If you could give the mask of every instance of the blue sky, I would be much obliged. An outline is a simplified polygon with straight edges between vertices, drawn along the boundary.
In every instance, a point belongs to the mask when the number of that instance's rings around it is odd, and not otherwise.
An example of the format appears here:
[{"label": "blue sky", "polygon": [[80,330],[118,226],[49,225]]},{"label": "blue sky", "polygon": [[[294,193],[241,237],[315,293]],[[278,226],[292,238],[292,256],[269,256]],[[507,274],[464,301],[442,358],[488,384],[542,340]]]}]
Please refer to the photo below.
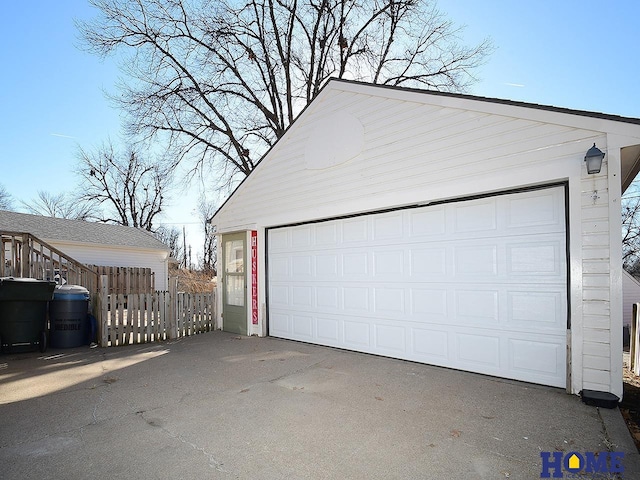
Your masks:
[{"label": "blue sky", "polygon": [[635,117],[640,117],[640,63],[638,59],[640,53],[637,21],[640,16],[640,2],[633,0],[536,0],[527,2],[511,0],[440,0],[439,5],[455,22],[467,25],[465,39],[475,42],[487,35],[492,38],[496,49],[489,61],[479,72],[482,80],[472,88],[472,94]]},{"label": "blue sky", "polygon": [[[78,148],[91,149],[110,138],[117,143],[120,133],[120,113],[111,107],[103,91],[113,92],[119,74],[115,59],[101,60],[79,49],[74,19],[92,18],[93,12],[86,0],[66,0],[59,2],[36,0],[28,2],[8,2],[3,7],[0,35],[0,162],[2,168],[0,182],[16,200],[34,199],[39,189],[57,193],[74,189],[76,179],[73,173]],[[496,48],[486,65],[477,72],[481,80],[468,92],[476,95],[509,99],[640,118],[640,69],[637,24],[640,13],[640,3],[636,0],[543,0],[527,2],[500,0],[439,0],[438,5],[455,23],[467,25],[463,39],[470,44],[487,36],[491,37]],[[163,221],[178,226],[186,225],[195,250],[199,244],[195,212],[198,186],[193,186],[192,193],[173,200]]]}]

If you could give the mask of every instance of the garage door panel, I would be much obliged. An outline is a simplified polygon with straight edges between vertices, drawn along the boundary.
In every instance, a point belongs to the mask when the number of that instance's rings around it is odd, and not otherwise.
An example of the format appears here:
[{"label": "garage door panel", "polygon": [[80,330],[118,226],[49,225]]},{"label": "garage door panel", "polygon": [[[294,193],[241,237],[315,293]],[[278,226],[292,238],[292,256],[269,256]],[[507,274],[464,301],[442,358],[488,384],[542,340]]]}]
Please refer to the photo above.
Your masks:
[{"label": "garage door panel", "polygon": [[302,256],[298,255],[291,258],[291,273],[293,278],[298,279],[313,279],[313,259],[312,255],[306,255]]},{"label": "garage door panel", "polygon": [[433,207],[428,210],[413,211],[409,212],[409,236],[413,239],[419,240],[425,237],[432,237],[445,235],[446,229],[446,225],[445,206]]},{"label": "garage door panel", "polygon": [[284,285],[272,285],[270,292],[270,304],[276,307],[287,307],[291,304],[289,292],[291,287]]},{"label": "garage door panel", "polygon": [[377,350],[385,351],[387,353],[391,355],[402,355],[406,354],[407,348],[407,335],[405,326],[395,325],[384,325],[376,324],[374,327],[374,344]]},{"label": "garage door panel", "polygon": [[366,315],[371,313],[369,288],[365,287],[344,287],[343,289],[344,309],[351,314],[359,314]]},{"label": "garage door panel", "polygon": [[514,332],[557,333],[565,330],[567,305],[563,288],[558,286],[506,285],[490,288],[480,283],[427,285],[423,284],[409,284],[403,288],[372,283],[362,283],[358,286],[335,286],[331,283],[288,285],[272,282],[270,290],[270,308],[281,311],[344,314],[351,316],[364,316],[373,320],[390,321],[406,321],[412,323],[453,325],[488,328],[507,328]]},{"label": "garage door panel", "polygon": [[404,220],[402,212],[397,212],[378,216],[374,218],[372,223],[373,233],[373,240],[379,240],[402,239],[404,236]]},{"label": "garage door panel", "polygon": [[307,226],[305,227],[300,227],[292,230],[291,235],[291,245],[293,248],[302,247],[309,247],[313,245],[311,240],[312,236],[312,227]]},{"label": "garage door panel", "polygon": [[272,231],[269,236],[269,248],[271,252],[284,251],[288,250],[290,246],[289,237],[291,233],[287,230]]},{"label": "garage door panel", "polygon": [[447,331],[434,329],[411,328],[412,347],[412,351],[416,359],[424,361],[434,361],[446,363],[450,356],[449,351],[449,335]]},{"label": "garage door panel", "polygon": [[451,273],[457,277],[463,276],[481,276],[484,278],[493,280],[498,274],[498,245],[473,245],[471,244],[454,247],[453,254],[453,261],[454,271]]},{"label": "garage door panel", "polygon": [[567,301],[563,291],[559,290],[544,291],[529,289],[527,290],[509,290],[507,293],[507,313],[505,317],[511,328],[524,328],[540,330],[544,330],[561,331],[566,324]]},{"label": "garage door panel", "polygon": [[507,274],[511,276],[529,275],[542,276],[550,276],[557,279],[563,279],[566,272],[562,261],[564,246],[560,240],[549,242],[541,238],[538,242],[534,243],[530,242],[514,244],[507,247]]},{"label": "garage door panel", "polygon": [[456,290],[454,293],[454,305],[455,305],[453,322],[456,324],[479,325],[486,327],[498,324],[498,302],[499,292],[496,290]]},{"label": "garage door panel", "polygon": [[344,334],[344,342],[346,346],[354,347],[356,349],[364,349],[361,351],[370,351],[369,347],[371,346],[371,336],[370,323],[366,321],[357,321],[348,319],[350,320],[344,320],[343,324]]},{"label": "garage door panel", "polygon": [[330,346],[340,346],[342,342],[340,340],[340,322],[334,318],[320,317],[317,318],[317,335],[318,343]]},{"label": "garage door panel", "polygon": [[456,332],[456,356],[461,366],[465,366],[469,369],[478,368],[481,366],[499,370],[500,364],[500,337],[498,334],[494,335],[481,334],[470,329],[468,333]]},{"label": "garage door panel", "polygon": [[322,224],[315,224],[315,241],[317,246],[333,246],[337,244],[339,239],[338,234],[338,224],[328,224],[324,223]]},{"label": "garage door panel", "polygon": [[269,323],[270,335],[276,336],[280,336],[286,338],[291,337],[292,331],[290,325],[290,315],[286,313],[279,312],[275,310],[270,312]]},{"label": "garage door panel", "polygon": [[405,315],[405,290],[401,288],[394,288],[386,286],[384,287],[377,287],[373,289],[374,297],[374,307],[373,312],[384,316],[389,315],[393,317]]},{"label": "garage door panel", "polygon": [[291,279],[290,263],[290,259],[286,257],[280,257],[276,258],[273,258],[269,266],[269,274],[271,280],[284,280]]},{"label": "garage door panel", "polygon": [[557,343],[540,340],[511,338],[509,341],[510,363],[511,369],[529,373],[557,377],[565,372],[558,370],[558,360],[565,356],[565,346]]},{"label": "garage door panel", "polygon": [[414,247],[409,249],[410,261],[410,267],[409,274],[412,280],[423,278],[433,281],[444,278],[447,271],[446,267],[447,263],[447,250],[445,246],[433,246],[429,248]]},{"label": "garage door panel", "polygon": [[340,222],[342,227],[342,242],[347,244],[351,243],[366,242],[369,240],[368,231],[368,221],[363,217],[356,219],[351,219]]},{"label": "garage door panel", "polygon": [[291,316],[291,331],[299,340],[308,341],[313,341],[314,337],[314,320],[312,316],[306,315],[297,314]]},{"label": "garage door panel", "polygon": [[411,301],[410,306],[410,314],[416,317],[429,320],[444,320],[447,316],[448,309],[447,302],[447,290],[439,288],[410,288],[409,291]]},{"label": "garage door panel", "polygon": [[352,253],[347,253],[342,256],[342,268],[341,270],[343,279],[350,280],[369,279],[369,273],[371,269],[369,265],[369,254],[366,252],[354,252]]},{"label": "garage door panel", "polygon": [[566,243],[564,228],[564,189],[560,187],[469,201],[268,230],[268,255],[269,335],[287,338],[556,386],[564,386],[567,304]]},{"label": "garage door panel", "polygon": [[460,234],[485,232],[493,235],[498,230],[497,205],[496,199],[488,199],[485,201],[480,201],[469,204],[453,204],[452,206],[454,223],[453,228],[453,233]]},{"label": "garage door panel", "polygon": [[550,241],[541,237],[539,242],[515,241],[510,245],[504,245],[472,243],[455,246],[438,245],[428,248],[410,245],[400,249],[396,247],[374,248],[367,252],[359,251],[336,253],[316,253],[304,256],[296,255],[289,258],[272,258],[270,265],[270,279],[276,281],[294,278],[298,281],[326,281],[345,280],[427,282],[432,283],[453,281],[457,283],[466,281],[492,283],[496,281],[511,282],[525,282],[533,280],[521,277],[535,277],[535,283],[556,283],[562,285],[566,284],[566,267],[563,240]]},{"label": "garage door panel", "polygon": [[[521,236],[544,233],[557,233],[564,235],[564,212],[556,207],[563,202],[564,193],[561,189],[556,192],[537,194],[529,192],[524,196],[501,196],[484,200],[481,205],[461,205],[469,202],[442,205],[420,210],[401,211],[378,214],[374,222],[368,222],[368,217],[353,218],[334,223],[321,223],[292,227],[286,231],[271,231],[269,248],[270,252],[283,251],[292,251],[310,246],[325,248],[346,243],[369,245],[379,243],[386,243],[393,238],[418,241],[439,237],[443,241],[450,239],[460,240],[467,233],[471,233],[475,239],[510,236]],[[455,214],[455,221],[447,221],[453,214]]]},{"label": "garage door panel", "polygon": [[301,341],[410,360],[508,378],[530,381],[560,387],[564,385],[565,369],[563,361],[565,346],[561,339],[553,335],[532,334],[525,332],[506,332],[499,329],[492,330],[445,324],[439,326],[432,324],[422,325],[407,321],[391,322],[358,316],[346,318],[342,315],[308,315],[300,314],[284,315],[278,312],[272,312],[273,320],[277,323],[269,326],[272,335]]},{"label": "garage door panel", "polygon": [[310,286],[295,286],[292,288],[292,292],[291,301],[292,305],[300,307],[314,307],[312,297],[314,294],[314,288]]},{"label": "garage door panel", "polygon": [[564,191],[559,189],[535,192],[531,192],[529,195],[516,197],[505,197],[506,228],[521,232],[526,228],[528,233],[535,231],[541,232],[554,231],[560,232],[564,231],[564,226],[565,222],[563,212],[556,207],[563,201],[559,197],[564,195]]},{"label": "garage door panel", "polygon": [[315,265],[316,271],[315,280],[322,280],[324,278],[332,280],[338,277],[339,271],[339,266],[341,259],[339,255],[334,253],[328,253],[326,254],[321,254],[315,255]]},{"label": "garage door panel", "polygon": [[340,289],[336,287],[330,286],[319,286],[315,288],[316,304],[317,307],[322,310],[337,311],[340,307]]},{"label": "garage door panel", "polygon": [[397,277],[404,280],[405,274],[405,251],[402,249],[393,249],[378,251],[373,253],[373,278],[382,277],[386,279]]}]

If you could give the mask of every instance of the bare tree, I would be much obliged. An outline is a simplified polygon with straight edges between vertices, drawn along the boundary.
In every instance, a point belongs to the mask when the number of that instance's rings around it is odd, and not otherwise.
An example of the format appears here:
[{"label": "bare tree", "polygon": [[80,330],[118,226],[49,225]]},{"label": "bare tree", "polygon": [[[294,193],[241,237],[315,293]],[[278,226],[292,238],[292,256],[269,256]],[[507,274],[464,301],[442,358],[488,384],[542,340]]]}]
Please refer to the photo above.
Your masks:
[{"label": "bare tree", "polygon": [[69,219],[84,220],[89,220],[95,216],[94,206],[76,198],[72,194],[66,193],[61,193],[55,194],[45,191],[38,191],[38,197],[28,202],[24,201],[20,202],[23,208],[29,213],[36,215]]},{"label": "bare tree", "polygon": [[180,260],[183,254],[183,247],[180,230],[176,227],[160,226],[154,233],[157,239],[159,240],[170,248],[170,256],[175,259]]},{"label": "bare tree", "polygon": [[454,25],[428,0],[180,0],[89,0],[99,13],[94,20],[78,24],[86,49],[103,57],[116,51],[122,55],[124,69],[130,80],[114,100],[129,114],[128,133],[163,138],[173,150],[177,163],[187,157],[194,161],[192,173],[203,167],[211,168],[227,179],[248,174],[261,156],[285,131],[299,113],[317,94],[330,77],[346,78],[388,85],[420,86],[428,89],[463,91],[474,81],[473,71],[484,62],[492,47],[489,39],[471,47],[461,44],[462,28]]},{"label": "bare tree", "polygon": [[10,194],[8,192],[3,185],[0,184],[0,210],[11,210],[13,206],[12,198]]},{"label": "bare tree", "polygon": [[635,276],[640,276],[640,193],[637,185],[633,185],[627,192],[622,199],[622,235],[623,265],[625,269]]},{"label": "bare tree", "polygon": [[81,199],[102,208],[97,220],[106,222],[142,228],[152,232],[155,219],[162,211],[167,191],[171,183],[171,168],[165,166],[163,162],[146,158],[133,148],[121,153],[115,151],[111,144],[107,144],[92,152],[80,150],[78,174],[83,180]]},{"label": "bare tree", "polygon": [[212,276],[216,275],[217,246],[216,237],[213,225],[211,225],[210,220],[217,208],[216,202],[208,201],[204,195],[201,195],[198,204],[198,210],[199,218],[202,223],[204,234],[203,251],[203,255],[201,263],[201,267],[202,271]]}]

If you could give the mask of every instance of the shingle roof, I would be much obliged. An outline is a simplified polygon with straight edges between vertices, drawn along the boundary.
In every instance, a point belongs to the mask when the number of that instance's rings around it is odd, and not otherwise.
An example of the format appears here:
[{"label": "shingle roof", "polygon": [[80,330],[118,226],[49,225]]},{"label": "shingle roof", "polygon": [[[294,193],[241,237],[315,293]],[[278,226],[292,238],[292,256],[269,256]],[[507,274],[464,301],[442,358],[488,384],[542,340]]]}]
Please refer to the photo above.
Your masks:
[{"label": "shingle roof", "polygon": [[62,241],[109,246],[129,247],[169,251],[169,247],[158,240],[150,233],[145,230],[125,226],[41,216],[0,210],[0,231],[23,233],[29,233],[43,241]]}]

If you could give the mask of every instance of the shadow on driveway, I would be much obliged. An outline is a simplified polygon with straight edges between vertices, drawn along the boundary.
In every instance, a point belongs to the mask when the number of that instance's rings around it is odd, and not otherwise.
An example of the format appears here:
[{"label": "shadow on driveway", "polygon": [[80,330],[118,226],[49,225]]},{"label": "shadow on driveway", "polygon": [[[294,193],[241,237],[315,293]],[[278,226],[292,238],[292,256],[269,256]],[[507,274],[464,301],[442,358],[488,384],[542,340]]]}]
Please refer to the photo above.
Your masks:
[{"label": "shadow on driveway", "polygon": [[621,478],[640,478],[639,457],[619,411],[586,406],[563,390],[272,338],[248,338],[215,331],[171,342],[105,349],[83,348],[0,356],[0,477],[8,479],[37,478],[185,479],[380,478],[464,479],[541,478],[541,452],[624,452],[625,472]]}]

